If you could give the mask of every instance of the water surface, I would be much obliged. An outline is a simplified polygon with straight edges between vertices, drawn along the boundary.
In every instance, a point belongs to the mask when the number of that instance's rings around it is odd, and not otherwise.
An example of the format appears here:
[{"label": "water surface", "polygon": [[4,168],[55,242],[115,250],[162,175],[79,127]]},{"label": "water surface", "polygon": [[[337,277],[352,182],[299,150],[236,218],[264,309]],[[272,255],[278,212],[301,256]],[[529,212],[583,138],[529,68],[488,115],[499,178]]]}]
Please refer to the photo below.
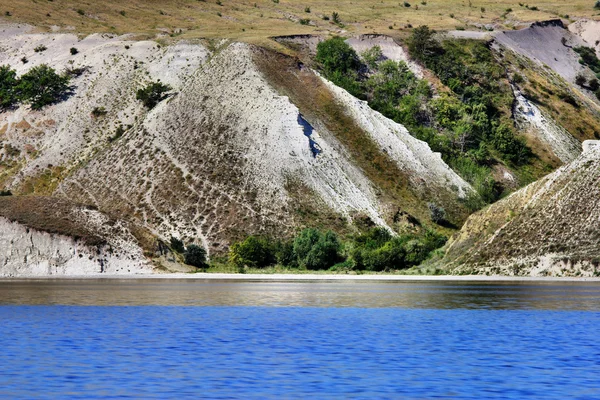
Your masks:
[{"label": "water surface", "polygon": [[355,282],[320,283],[267,283],[168,281],[85,281],[26,281],[0,282],[0,398],[416,398],[572,398],[589,399],[600,398],[600,350],[597,333],[600,327],[600,287],[599,283],[485,284],[434,282],[382,283]]}]

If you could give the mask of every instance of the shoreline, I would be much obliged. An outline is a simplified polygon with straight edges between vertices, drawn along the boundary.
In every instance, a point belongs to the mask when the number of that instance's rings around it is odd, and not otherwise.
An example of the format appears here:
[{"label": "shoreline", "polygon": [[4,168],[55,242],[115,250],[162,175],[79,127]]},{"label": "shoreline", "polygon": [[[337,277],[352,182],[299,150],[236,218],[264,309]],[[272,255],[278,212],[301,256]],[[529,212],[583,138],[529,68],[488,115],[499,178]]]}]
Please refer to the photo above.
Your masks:
[{"label": "shoreline", "polygon": [[32,281],[36,280],[47,281],[96,280],[130,280],[154,281],[161,280],[174,281],[178,280],[185,281],[216,281],[239,282],[329,282],[386,282],[390,283],[399,282],[485,282],[489,283],[498,282],[600,282],[600,277],[547,277],[463,275],[352,275],[330,274],[241,274],[219,273],[174,273],[172,274],[147,274],[125,275],[106,275],[102,274],[88,275],[58,275],[11,277],[0,277],[0,282]]}]

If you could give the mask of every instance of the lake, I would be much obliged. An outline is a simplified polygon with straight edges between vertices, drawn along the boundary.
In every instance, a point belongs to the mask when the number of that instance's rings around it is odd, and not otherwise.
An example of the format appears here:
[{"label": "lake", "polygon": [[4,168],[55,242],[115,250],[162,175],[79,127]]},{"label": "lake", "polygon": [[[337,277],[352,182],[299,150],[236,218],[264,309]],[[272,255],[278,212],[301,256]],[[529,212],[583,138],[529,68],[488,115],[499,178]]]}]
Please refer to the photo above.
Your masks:
[{"label": "lake", "polygon": [[112,398],[205,398],[224,399],[307,398],[399,398],[600,399],[600,283],[575,282],[541,283],[397,282],[236,282],[192,280],[97,280],[39,280],[0,281],[0,399]]}]

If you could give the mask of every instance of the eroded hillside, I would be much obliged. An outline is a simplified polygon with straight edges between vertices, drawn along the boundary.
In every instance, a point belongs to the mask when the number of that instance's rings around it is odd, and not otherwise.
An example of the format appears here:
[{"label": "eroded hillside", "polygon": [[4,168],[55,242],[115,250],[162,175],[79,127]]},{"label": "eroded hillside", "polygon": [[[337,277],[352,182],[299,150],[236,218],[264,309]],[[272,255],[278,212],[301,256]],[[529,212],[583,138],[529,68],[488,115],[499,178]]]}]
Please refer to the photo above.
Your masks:
[{"label": "eroded hillside", "polygon": [[[225,43],[213,53],[199,43],[180,42],[164,48],[152,42],[134,42],[126,38],[96,35],[80,40],[72,35],[29,34],[17,31],[4,36],[2,62],[17,66],[19,74],[43,62],[58,70],[78,70],[72,79],[72,94],[62,101],[38,111],[21,104],[1,113],[3,151],[2,180],[4,188],[21,195],[42,194],[69,198],[139,222],[165,241],[172,236],[203,244],[213,252],[226,250],[230,242],[254,233],[284,237],[300,226],[315,225],[343,230],[354,217],[399,230],[403,215],[411,215],[425,223],[429,220],[428,201],[446,207],[449,220],[459,225],[467,214],[463,201],[473,189],[430,150],[427,144],[412,137],[403,126],[394,123],[291,59],[243,43]],[[168,98],[149,111],[135,97],[137,89],[152,81],[160,81],[173,87]]]},{"label": "eroded hillside", "polygon": [[600,198],[598,183],[600,176],[600,150],[595,141],[588,145],[589,149],[571,163],[480,212],[476,213],[469,218],[459,234],[455,236],[447,248],[445,267],[454,274],[479,274],[533,276],[597,276],[600,259],[600,236],[598,232],[599,211],[598,202]]}]

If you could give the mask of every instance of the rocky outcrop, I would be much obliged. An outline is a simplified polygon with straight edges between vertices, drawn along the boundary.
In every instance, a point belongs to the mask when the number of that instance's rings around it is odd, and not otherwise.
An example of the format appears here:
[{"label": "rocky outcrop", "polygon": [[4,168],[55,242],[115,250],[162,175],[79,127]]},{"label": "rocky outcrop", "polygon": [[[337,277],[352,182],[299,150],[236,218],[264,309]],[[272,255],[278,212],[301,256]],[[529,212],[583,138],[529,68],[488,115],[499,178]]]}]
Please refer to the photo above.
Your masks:
[{"label": "rocky outcrop", "polygon": [[64,200],[41,197],[27,198],[0,198],[0,277],[20,277],[62,275],[129,274],[151,273],[155,270],[150,261],[145,255],[140,240],[131,229],[131,225],[123,221],[114,219],[96,210]]},{"label": "rocky outcrop", "polygon": [[443,263],[448,271],[454,274],[483,274],[533,276],[596,276],[600,274],[600,235],[597,230],[600,219],[600,185],[600,149],[595,142],[586,142],[584,146],[586,150],[574,161],[542,179],[520,190],[470,217],[461,230],[449,243]]},{"label": "rocky outcrop", "polygon": [[567,163],[573,161],[581,152],[581,143],[576,139],[567,131],[553,120],[550,116],[539,108],[532,102],[525,98],[521,92],[514,88],[515,102],[513,108],[513,117],[520,128],[531,133],[553,154],[563,163]]},{"label": "rocky outcrop", "polygon": [[567,30],[561,20],[552,20],[550,21],[536,22],[528,28],[520,30],[499,32],[494,35],[497,42],[519,54],[523,55],[543,66],[549,67],[569,82],[573,83],[577,75],[585,69],[578,63],[579,55],[573,50],[574,46],[586,45],[584,41],[578,36]]}]

